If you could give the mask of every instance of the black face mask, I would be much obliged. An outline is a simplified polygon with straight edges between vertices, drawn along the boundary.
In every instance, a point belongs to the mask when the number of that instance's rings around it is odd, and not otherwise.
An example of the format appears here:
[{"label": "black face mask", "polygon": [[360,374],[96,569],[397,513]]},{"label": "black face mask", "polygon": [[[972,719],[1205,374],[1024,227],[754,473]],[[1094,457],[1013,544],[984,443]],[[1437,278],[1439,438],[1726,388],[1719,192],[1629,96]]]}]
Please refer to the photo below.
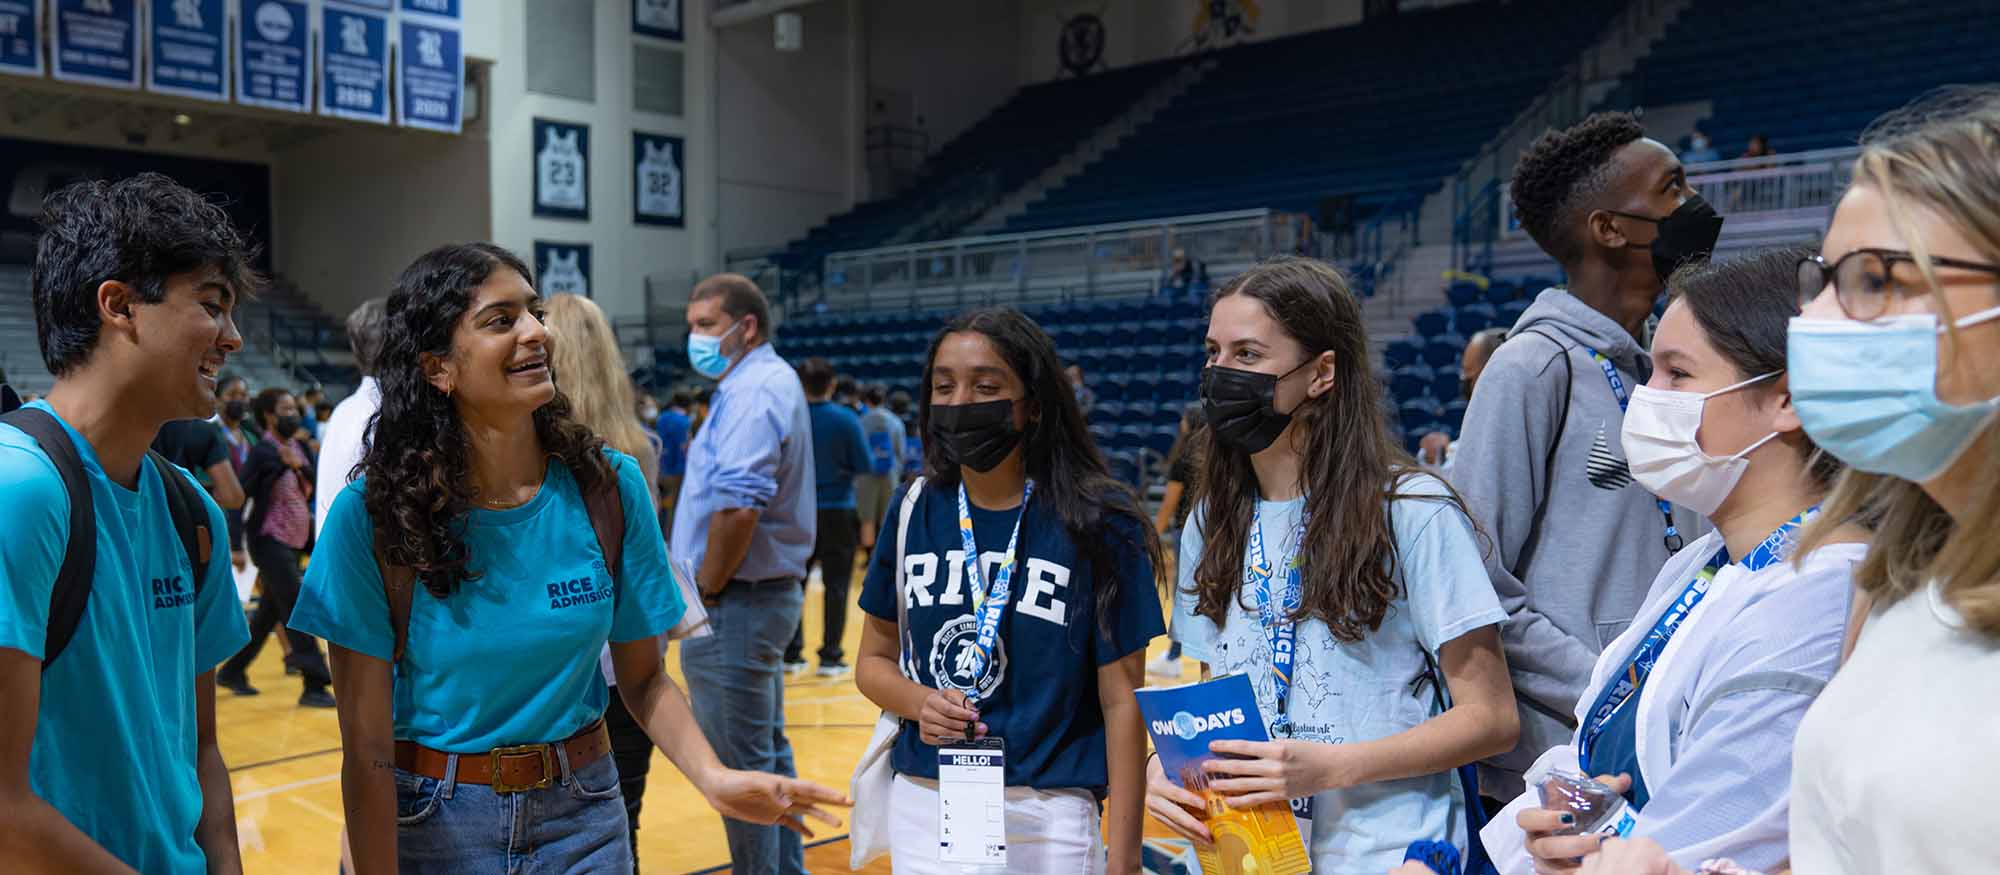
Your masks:
[{"label": "black face mask", "polygon": [[1663,284],[1684,263],[1705,261],[1713,251],[1724,220],[1699,194],[1688,198],[1670,214],[1662,219],[1615,211],[1610,211],[1615,215],[1656,224],[1659,232],[1648,247],[1655,272]]},{"label": "black face mask", "polygon": [[1277,387],[1280,381],[1317,360],[1315,355],[1282,376],[1216,366],[1203,369],[1200,388],[1204,417],[1218,440],[1226,446],[1254,455],[1270,447],[1293,419],[1291,414],[1278,412],[1274,406]]},{"label": "black face mask", "polygon": [[949,459],[960,465],[981,473],[991,471],[1007,458],[1023,437],[1012,425],[1014,400],[997,400],[989,402],[959,405],[933,405],[930,411],[932,435]]},{"label": "black face mask", "polygon": [[276,417],[273,433],[282,438],[290,438],[300,430],[300,420],[297,416]]},{"label": "black face mask", "polygon": [[239,422],[244,419],[247,414],[247,402],[239,399],[232,399],[224,403],[222,411],[223,419],[230,422]]}]

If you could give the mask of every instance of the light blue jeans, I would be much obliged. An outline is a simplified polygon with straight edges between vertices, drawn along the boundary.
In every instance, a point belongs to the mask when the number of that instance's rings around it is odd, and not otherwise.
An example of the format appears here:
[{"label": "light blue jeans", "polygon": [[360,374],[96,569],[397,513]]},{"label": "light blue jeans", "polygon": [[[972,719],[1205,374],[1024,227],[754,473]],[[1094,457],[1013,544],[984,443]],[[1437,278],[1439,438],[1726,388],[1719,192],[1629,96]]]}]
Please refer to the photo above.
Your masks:
[{"label": "light blue jeans", "polygon": [[399,871],[404,875],[626,875],[634,870],[628,828],[614,758],[607,756],[577,771],[570,768],[566,752],[559,746],[555,752],[563,777],[551,787],[499,795],[488,786],[457,783],[458,757],[452,757],[444,779],[422,778],[400,770],[396,773]]},{"label": "light blue jeans", "polygon": [[[796,777],[792,747],[784,731],[782,656],[802,613],[803,591],[794,579],[750,584],[736,581],[724,589],[719,604],[709,609],[710,636],[683,641],[681,663],[688,684],[692,709],[702,730],[725,767]],[[805,872],[801,836],[783,828],[723,819],[734,871],[742,875],[799,875]]]}]

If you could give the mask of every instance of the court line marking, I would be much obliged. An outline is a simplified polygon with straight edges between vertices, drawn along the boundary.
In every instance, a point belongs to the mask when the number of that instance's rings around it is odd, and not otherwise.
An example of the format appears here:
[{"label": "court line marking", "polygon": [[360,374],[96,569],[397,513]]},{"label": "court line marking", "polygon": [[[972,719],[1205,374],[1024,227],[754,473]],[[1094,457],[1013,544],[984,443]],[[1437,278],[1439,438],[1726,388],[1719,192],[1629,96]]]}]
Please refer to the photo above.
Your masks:
[{"label": "court line marking", "polygon": [[339,780],[340,774],[336,773],[276,786],[263,788],[234,796],[236,802],[241,803],[263,798],[297,789],[324,784]]},{"label": "court line marking", "polygon": [[230,774],[235,774],[266,766],[272,765],[339,752],[343,749],[339,746],[318,750],[298,753],[272,759],[254,762],[238,766],[233,766],[228,769]]}]

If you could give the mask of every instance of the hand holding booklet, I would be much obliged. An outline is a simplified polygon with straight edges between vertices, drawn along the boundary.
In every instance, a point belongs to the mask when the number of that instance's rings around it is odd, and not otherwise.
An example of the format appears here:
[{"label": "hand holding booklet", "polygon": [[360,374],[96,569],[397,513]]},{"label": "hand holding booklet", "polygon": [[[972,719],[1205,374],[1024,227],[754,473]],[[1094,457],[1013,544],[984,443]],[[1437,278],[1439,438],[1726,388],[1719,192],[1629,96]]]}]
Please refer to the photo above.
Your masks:
[{"label": "hand holding booklet", "polygon": [[1310,858],[1292,807],[1276,802],[1243,809],[1229,807],[1221,793],[1212,789],[1202,764],[1215,757],[1208,745],[1217,740],[1270,741],[1248,677],[1232,675],[1200,683],[1139,689],[1136,696],[1167,777],[1208,802],[1202,819],[1214,839],[1213,847],[1196,851],[1204,875],[1300,875],[1311,870]]}]

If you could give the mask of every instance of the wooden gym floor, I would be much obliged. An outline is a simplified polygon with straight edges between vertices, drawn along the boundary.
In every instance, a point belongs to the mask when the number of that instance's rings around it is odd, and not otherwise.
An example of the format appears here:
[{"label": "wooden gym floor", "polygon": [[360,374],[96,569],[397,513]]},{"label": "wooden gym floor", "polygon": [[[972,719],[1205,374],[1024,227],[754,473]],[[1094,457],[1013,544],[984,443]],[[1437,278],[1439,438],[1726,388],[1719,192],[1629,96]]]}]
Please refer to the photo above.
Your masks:
[{"label": "wooden gym floor", "polygon": [[[339,780],[340,742],[334,711],[298,708],[299,680],[283,674],[281,648],[267,646],[249,675],[263,695],[243,698],[219,690],[217,719],[220,745],[231,771],[244,864],[248,875],[337,872],[342,811]],[[851,674],[838,680],[821,680],[810,673],[786,682],[787,729],[801,777],[844,790],[880,711],[857,691]],[[651,873],[686,873],[727,868],[728,854],[721,821],[672,765],[656,750],[638,833],[641,870]],[[850,873],[844,828],[821,828],[808,844],[806,863],[814,873]],[[805,619],[808,659],[821,641],[822,591],[816,580],[808,590]],[[852,603],[862,579],[855,575],[843,645],[851,662],[858,646],[862,613]],[[670,649],[667,668],[680,683],[679,647]],[[886,856],[860,871],[886,875],[890,870]],[[1168,835],[1162,827],[1148,820],[1148,837]],[[1150,655],[1164,653],[1164,637],[1155,642]]]}]

